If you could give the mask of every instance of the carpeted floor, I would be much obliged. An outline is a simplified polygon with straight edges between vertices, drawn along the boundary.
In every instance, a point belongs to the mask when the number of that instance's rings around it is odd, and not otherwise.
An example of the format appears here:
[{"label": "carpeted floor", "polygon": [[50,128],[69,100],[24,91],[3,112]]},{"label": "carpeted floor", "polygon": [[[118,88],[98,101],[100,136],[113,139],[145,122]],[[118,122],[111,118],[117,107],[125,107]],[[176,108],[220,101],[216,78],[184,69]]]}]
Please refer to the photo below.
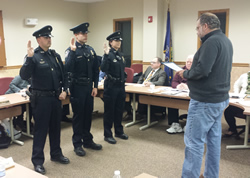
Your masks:
[{"label": "carpeted floor", "polygon": [[[120,170],[122,178],[131,178],[144,172],[162,178],[180,178],[181,174],[184,157],[184,150],[185,146],[183,140],[184,133],[171,135],[164,131],[169,127],[167,123],[167,119],[160,119],[158,124],[150,128],[143,131],[138,130],[140,126],[146,125],[146,121],[139,123],[138,124],[124,129],[125,133],[129,135],[129,140],[122,140],[117,138],[117,144],[111,145],[104,141],[103,132],[103,102],[99,98],[95,98],[95,110],[99,112],[93,114],[93,119],[91,131],[94,137],[95,142],[103,145],[103,149],[100,151],[85,149],[87,154],[83,157],[79,157],[74,154],[71,140],[72,134],[72,128],[70,123],[62,122],[61,141],[61,146],[64,155],[70,159],[70,164],[66,165],[58,164],[50,161],[49,150],[49,145],[48,138],[45,148],[45,161],[44,165],[47,172],[46,175],[51,178],[111,178],[115,170]],[[226,145],[243,144],[243,136],[239,141],[234,138],[222,139],[220,170],[220,178],[250,178],[250,150],[226,150]],[[33,170],[31,161],[32,143],[32,139],[24,136],[19,139],[25,142],[24,146],[20,146],[16,144],[12,144],[9,148],[0,150],[0,156],[7,157],[13,157],[14,161]],[[224,131],[228,129],[223,117],[222,126]],[[202,166],[202,172],[204,169],[204,162]],[[184,126],[184,121],[180,123]],[[187,111],[181,111],[182,114]],[[124,121],[123,124],[130,121]]]}]

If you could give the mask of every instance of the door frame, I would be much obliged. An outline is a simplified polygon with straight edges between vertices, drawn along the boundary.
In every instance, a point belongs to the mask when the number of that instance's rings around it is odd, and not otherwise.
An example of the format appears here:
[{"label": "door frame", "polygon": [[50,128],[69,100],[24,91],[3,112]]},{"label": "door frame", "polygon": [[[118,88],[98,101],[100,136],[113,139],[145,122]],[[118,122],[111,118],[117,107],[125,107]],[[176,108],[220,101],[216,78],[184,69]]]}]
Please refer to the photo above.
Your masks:
[{"label": "door frame", "polygon": [[133,18],[132,17],[130,18],[125,18],[117,19],[113,19],[113,32],[117,31],[118,30],[117,27],[117,22],[130,21],[131,23],[131,64],[133,64]]},{"label": "door frame", "polygon": [[[220,13],[226,13],[226,23],[225,34],[228,38],[229,30],[229,9],[220,9],[216,10],[212,10],[198,11],[198,17],[199,19],[200,15],[206,12],[215,13],[213,14]],[[201,45],[201,42],[198,36],[197,43],[197,50],[199,49]]]},{"label": "door frame", "polygon": [[3,27],[3,21],[2,10],[0,10],[0,35],[1,39],[0,52],[0,67],[6,66],[6,60],[5,45],[5,41]]}]

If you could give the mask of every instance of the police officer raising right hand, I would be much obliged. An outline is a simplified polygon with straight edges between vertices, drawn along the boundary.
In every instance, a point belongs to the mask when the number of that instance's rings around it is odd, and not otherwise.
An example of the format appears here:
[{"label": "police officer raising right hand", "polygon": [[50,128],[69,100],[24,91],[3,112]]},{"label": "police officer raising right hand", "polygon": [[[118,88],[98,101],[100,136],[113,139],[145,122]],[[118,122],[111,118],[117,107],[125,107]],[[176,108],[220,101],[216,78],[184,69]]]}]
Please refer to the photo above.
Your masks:
[{"label": "police officer raising right hand", "polygon": [[60,124],[62,112],[61,104],[61,100],[65,99],[66,95],[67,85],[66,78],[62,61],[60,55],[53,50],[49,49],[51,45],[51,36],[52,27],[48,25],[33,33],[33,36],[35,36],[39,46],[34,50],[31,45],[31,41],[28,41],[27,48],[27,55],[26,60],[20,70],[20,75],[23,80],[27,80],[31,77],[30,97],[31,103],[35,124],[34,136],[33,143],[32,162],[34,166],[35,171],[42,174],[46,173],[45,169],[43,165],[45,159],[43,150],[46,141],[47,133],[49,133],[50,145],[50,153],[51,161],[55,161],[63,164],[67,164],[70,162],[69,159],[63,156],[62,151],[60,147],[60,136],[61,126]]},{"label": "police officer raising right hand", "polygon": [[71,77],[70,79],[71,83],[70,92],[71,90],[71,98],[70,98],[74,115],[73,116],[73,123],[72,121],[73,133],[72,140],[74,148],[74,152],[79,156],[84,156],[86,153],[83,147],[88,148],[95,150],[101,150],[103,145],[97,144],[93,141],[93,136],[90,131],[91,127],[92,120],[93,104],[93,97],[97,96],[97,91],[99,76],[99,65],[96,54],[94,50],[91,46],[87,45],[89,23],[83,23],[70,29],[74,34],[75,37],[71,38],[70,43],[70,47],[66,51],[65,66],[66,64],[67,71]]},{"label": "police officer raising right hand", "polygon": [[109,42],[110,49],[105,43],[104,46],[104,53],[102,64],[100,69],[108,75],[104,82],[104,93],[103,97],[104,103],[104,140],[111,144],[116,144],[116,140],[114,138],[111,130],[114,123],[115,134],[115,138],[116,137],[127,140],[128,136],[124,132],[122,124],[121,125],[122,120],[123,110],[125,102],[125,71],[124,73],[125,65],[125,60],[122,54],[118,51],[121,45],[121,40],[122,40],[120,31],[116,31],[110,35],[106,38]]}]

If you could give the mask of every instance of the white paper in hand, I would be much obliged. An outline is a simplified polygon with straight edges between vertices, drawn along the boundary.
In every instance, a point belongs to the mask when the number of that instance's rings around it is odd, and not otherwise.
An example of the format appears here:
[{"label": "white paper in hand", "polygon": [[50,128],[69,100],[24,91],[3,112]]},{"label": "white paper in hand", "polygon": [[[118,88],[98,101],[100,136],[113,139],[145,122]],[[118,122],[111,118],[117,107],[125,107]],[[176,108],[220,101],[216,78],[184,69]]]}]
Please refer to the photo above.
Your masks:
[{"label": "white paper in hand", "polygon": [[173,62],[164,62],[163,64],[168,67],[178,72],[179,71],[184,70],[182,68],[177,65]]}]

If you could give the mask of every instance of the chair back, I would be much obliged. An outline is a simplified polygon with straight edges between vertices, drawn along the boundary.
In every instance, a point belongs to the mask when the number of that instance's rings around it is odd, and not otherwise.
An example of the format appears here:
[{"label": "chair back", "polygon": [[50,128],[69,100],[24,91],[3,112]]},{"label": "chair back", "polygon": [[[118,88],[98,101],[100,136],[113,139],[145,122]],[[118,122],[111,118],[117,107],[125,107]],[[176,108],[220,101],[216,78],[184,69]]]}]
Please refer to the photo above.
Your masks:
[{"label": "chair back", "polygon": [[134,69],[134,73],[138,73],[139,74],[141,72],[143,72],[143,64],[133,64],[132,63],[131,68]]},{"label": "chair back", "polygon": [[0,95],[4,95],[5,93],[9,88],[9,86],[11,82],[14,78],[12,77],[4,77],[0,78]]},{"label": "chair back", "polygon": [[125,68],[125,72],[127,73],[127,77],[126,82],[129,83],[133,83],[134,71],[134,69],[126,67]]}]

